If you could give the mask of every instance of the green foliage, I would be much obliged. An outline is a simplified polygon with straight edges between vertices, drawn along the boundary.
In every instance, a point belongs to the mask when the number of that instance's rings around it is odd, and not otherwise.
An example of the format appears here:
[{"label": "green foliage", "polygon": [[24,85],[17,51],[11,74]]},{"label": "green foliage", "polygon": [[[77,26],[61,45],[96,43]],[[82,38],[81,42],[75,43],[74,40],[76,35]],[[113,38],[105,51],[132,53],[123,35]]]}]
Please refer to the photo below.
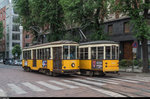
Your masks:
[{"label": "green foliage", "polygon": [[123,59],[119,62],[119,66],[122,67],[126,67],[133,66],[133,62],[135,67],[136,66],[141,67],[142,65],[142,60],[133,60]]},{"label": "green foliage", "polygon": [[[12,50],[12,55],[13,53],[14,58],[18,58],[19,60],[21,53],[22,53],[21,48],[19,45],[15,45],[17,46],[14,46]],[[16,55],[17,53],[17,57]]]},{"label": "green foliage", "polygon": [[[14,0],[14,2],[15,8],[16,8],[19,15],[22,20],[22,25],[23,25],[25,30],[30,30],[30,27],[36,26],[40,28],[37,30],[41,31],[45,32],[44,26],[45,27],[46,25],[50,25],[50,30],[48,31],[52,34],[52,40],[58,40],[60,39],[59,34],[61,37],[61,33],[62,35],[64,29],[63,20],[63,11],[61,5],[59,4],[59,0]],[[32,30],[32,32],[37,38],[38,33],[36,31]],[[50,39],[51,37],[51,36],[49,37]]]},{"label": "green foliage", "polygon": [[1,20],[0,22],[0,39],[2,39],[3,35],[3,24]]},{"label": "green foliage", "polygon": [[[94,0],[94,3],[93,0],[60,0],[60,4],[61,3],[65,13],[65,20],[66,24],[70,26],[71,27],[81,27],[82,30],[87,29],[87,27],[89,27],[95,30],[95,31],[90,37],[89,35],[90,39],[95,40],[99,40],[104,38],[103,35],[104,37],[102,30],[103,32],[103,29],[101,25],[102,22],[103,24],[103,20],[106,16],[107,17],[108,12],[107,10],[108,4],[109,3],[104,0]],[[94,36],[95,35],[97,36]]]}]

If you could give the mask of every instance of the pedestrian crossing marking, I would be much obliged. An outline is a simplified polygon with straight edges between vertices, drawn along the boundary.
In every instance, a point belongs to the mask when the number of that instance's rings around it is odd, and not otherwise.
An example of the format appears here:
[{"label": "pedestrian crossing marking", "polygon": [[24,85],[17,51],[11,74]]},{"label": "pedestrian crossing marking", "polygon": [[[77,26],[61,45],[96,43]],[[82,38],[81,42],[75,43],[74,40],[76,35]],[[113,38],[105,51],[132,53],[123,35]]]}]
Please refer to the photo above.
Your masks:
[{"label": "pedestrian crossing marking", "polygon": [[134,77],[135,78],[125,77],[127,80],[131,80],[138,81],[146,82],[150,82],[150,81],[149,81],[145,79]]},{"label": "pedestrian crossing marking", "polygon": [[19,87],[14,84],[7,84],[10,88],[18,94],[26,94],[27,92],[23,90],[23,89]]},{"label": "pedestrian crossing marking", "polygon": [[77,82],[68,80],[62,80],[65,82],[72,83],[79,86],[88,87],[89,85]]},{"label": "pedestrian crossing marking", "polygon": [[52,80],[50,80],[48,81],[62,86],[64,86],[70,88],[77,88],[79,87],[75,86],[64,83]]},{"label": "pedestrian crossing marking", "polygon": [[91,81],[80,79],[73,79],[73,80],[82,82],[95,85],[99,86],[106,85],[103,83],[99,83]]},{"label": "pedestrian crossing marking", "polygon": [[51,89],[56,90],[62,90],[63,88],[58,87],[51,84],[47,83],[43,81],[37,81],[37,83]]},{"label": "pedestrian crossing marking", "polygon": [[125,81],[126,82],[135,83],[139,83],[139,82],[131,80],[123,79],[116,78],[112,78],[110,79],[116,80]]},{"label": "pedestrian crossing marking", "polygon": [[89,80],[99,81],[104,83],[115,84],[120,84],[115,82],[110,81],[112,82],[109,81],[101,80],[90,78],[85,78]]},{"label": "pedestrian crossing marking", "polygon": [[0,97],[7,97],[6,93],[1,89],[0,90]]},{"label": "pedestrian crossing marking", "polygon": [[42,91],[46,91],[44,90],[39,87],[32,84],[28,82],[24,82],[26,83],[22,83],[23,85],[29,88],[34,91],[41,92]]},{"label": "pedestrian crossing marking", "polygon": [[115,92],[109,91],[104,89],[100,89],[92,87],[92,86],[81,83],[74,81],[66,80],[62,80],[65,82],[72,83],[76,85],[83,86],[89,88],[93,90],[95,90],[101,93],[105,94],[109,96],[116,97],[127,97],[125,96]]}]

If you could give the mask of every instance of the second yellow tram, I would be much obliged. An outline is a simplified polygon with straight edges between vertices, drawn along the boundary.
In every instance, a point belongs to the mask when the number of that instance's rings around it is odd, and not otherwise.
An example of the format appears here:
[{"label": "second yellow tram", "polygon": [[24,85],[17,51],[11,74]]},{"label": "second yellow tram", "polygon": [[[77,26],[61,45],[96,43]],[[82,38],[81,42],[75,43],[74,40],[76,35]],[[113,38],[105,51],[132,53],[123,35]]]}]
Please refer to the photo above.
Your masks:
[{"label": "second yellow tram", "polygon": [[80,53],[80,70],[81,74],[85,74],[91,76],[93,76],[95,74],[101,75],[105,75],[105,73],[118,73],[119,71],[119,43],[112,41],[92,41],[94,42],[90,42],[80,43],[79,47]]}]

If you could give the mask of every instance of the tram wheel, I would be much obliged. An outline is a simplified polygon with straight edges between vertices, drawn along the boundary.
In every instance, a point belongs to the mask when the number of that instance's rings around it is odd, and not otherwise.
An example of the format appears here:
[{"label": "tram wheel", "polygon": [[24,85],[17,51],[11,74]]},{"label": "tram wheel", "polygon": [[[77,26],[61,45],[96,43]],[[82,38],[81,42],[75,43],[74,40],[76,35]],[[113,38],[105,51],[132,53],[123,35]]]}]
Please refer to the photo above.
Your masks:
[{"label": "tram wheel", "polygon": [[89,74],[90,77],[93,77],[94,76],[94,72],[92,71],[90,71]]},{"label": "tram wheel", "polygon": [[103,72],[100,72],[99,75],[100,76],[104,76],[107,75]]},{"label": "tram wheel", "polygon": [[54,77],[58,76],[57,75],[57,74],[53,72],[52,75]]}]

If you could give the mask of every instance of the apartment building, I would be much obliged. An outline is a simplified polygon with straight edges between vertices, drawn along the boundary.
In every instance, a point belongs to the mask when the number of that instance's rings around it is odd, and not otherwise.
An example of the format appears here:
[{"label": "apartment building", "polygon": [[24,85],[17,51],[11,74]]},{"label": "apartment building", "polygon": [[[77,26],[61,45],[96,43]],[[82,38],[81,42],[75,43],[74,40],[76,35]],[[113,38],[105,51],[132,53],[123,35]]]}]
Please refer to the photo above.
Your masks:
[{"label": "apartment building", "polygon": [[[124,16],[124,15],[120,13],[121,14],[117,13],[112,13],[114,14],[110,14],[108,19],[105,19],[104,26],[104,32],[107,33],[108,33],[110,40],[111,40],[115,41],[120,42],[120,59],[128,59],[132,60],[133,58],[133,48],[132,46],[133,42],[137,42],[138,44],[137,51],[136,55],[138,59],[142,59],[142,51],[141,42],[137,40],[135,36],[133,30],[132,32],[133,28],[133,27],[130,23],[129,25],[130,19],[130,17],[126,16]],[[148,46],[149,50],[149,59],[150,57],[150,40],[148,43],[149,47]],[[150,20],[149,22],[150,25]],[[150,19],[150,17],[148,18]]]},{"label": "apartment building", "polygon": [[20,31],[19,26],[20,28],[19,20],[20,22],[18,15],[15,11],[14,7],[13,6],[12,0],[1,0],[0,10],[1,9],[5,9],[5,24],[3,24],[5,28],[4,32],[5,34],[4,38],[5,40],[5,45],[4,43],[5,47],[5,54],[2,56],[5,58],[13,58],[14,56],[12,54],[12,50],[15,45],[20,45],[22,49],[22,31]]}]

